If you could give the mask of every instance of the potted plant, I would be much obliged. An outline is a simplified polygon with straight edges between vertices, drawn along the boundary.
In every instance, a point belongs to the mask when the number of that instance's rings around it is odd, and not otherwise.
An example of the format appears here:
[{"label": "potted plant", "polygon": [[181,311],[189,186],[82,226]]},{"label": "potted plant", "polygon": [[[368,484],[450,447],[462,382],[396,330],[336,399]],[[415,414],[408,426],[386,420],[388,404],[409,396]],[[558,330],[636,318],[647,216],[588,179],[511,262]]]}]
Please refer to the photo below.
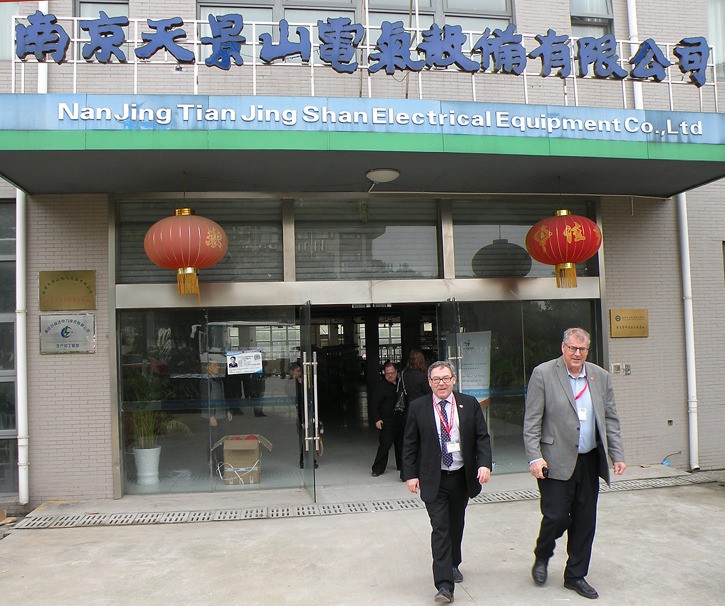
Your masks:
[{"label": "potted plant", "polygon": [[133,433],[133,450],[137,471],[137,484],[142,485],[154,485],[159,483],[160,437],[176,432],[191,436],[191,432],[186,424],[160,410],[160,404],[166,397],[168,388],[166,382],[159,376],[152,374],[145,374],[134,368],[127,368],[124,373],[123,388],[124,400],[130,403],[128,413]]}]

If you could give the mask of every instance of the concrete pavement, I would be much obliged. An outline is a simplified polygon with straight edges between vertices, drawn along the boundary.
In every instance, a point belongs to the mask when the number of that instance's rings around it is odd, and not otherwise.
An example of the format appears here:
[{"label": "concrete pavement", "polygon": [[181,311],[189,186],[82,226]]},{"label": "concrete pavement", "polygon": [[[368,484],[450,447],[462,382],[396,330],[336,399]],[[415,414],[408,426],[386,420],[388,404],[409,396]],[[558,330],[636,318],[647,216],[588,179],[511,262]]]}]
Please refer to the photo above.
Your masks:
[{"label": "concrete pavement", "polygon": [[[11,529],[0,543],[0,601],[11,605],[213,605],[392,605],[433,604],[429,523],[424,508],[332,515],[218,522],[42,529]],[[588,581],[601,593],[597,605],[719,605],[725,603],[725,489],[717,481],[670,487],[606,492],[600,495],[599,523]],[[456,587],[455,604],[531,605],[591,603],[561,586],[566,546],[561,539],[549,569],[549,580],[545,587],[536,587],[531,580],[532,549],[540,521],[536,499],[469,505],[464,542],[463,583]],[[210,495],[177,495],[172,502],[152,498],[114,501],[46,504],[32,515],[98,511],[148,510],[152,507],[192,510],[208,506]],[[487,491],[509,487],[535,487],[530,478],[494,477]],[[662,469],[639,474],[644,478],[683,473]],[[391,483],[391,490],[405,499],[404,485]],[[257,498],[278,499],[290,495],[260,493]],[[723,481],[725,473],[708,472],[710,479]]]}]

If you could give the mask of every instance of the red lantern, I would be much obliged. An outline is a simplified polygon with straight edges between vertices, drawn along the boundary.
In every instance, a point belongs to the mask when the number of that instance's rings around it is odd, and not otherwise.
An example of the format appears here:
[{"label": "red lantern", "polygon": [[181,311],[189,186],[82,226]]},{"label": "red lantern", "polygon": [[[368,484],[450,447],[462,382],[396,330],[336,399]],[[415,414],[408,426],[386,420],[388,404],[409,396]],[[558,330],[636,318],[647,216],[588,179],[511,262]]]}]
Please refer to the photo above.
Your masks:
[{"label": "red lantern", "polygon": [[602,234],[597,224],[588,218],[570,214],[568,210],[557,210],[555,216],[539,221],[529,231],[526,238],[526,247],[530,255],[539,262],[556,266],[555,271],[557,287],[568,288],[577,286],[575,264],[580,263],[590,258],[597,253],[602,241]]},{"label": "red lantern", "polygon": [[196,294],[199,300],[198,269],[208,268],[220,261],[226,253],[228,241],[224,230],[215,222],[204,217],[194,215],[194,210],[187,208],[176,209],[174,216],[165,218],[154,224],[148,231],[144,240],[144,250],[151,261],[165,269],[177,269],[178,294]]}]

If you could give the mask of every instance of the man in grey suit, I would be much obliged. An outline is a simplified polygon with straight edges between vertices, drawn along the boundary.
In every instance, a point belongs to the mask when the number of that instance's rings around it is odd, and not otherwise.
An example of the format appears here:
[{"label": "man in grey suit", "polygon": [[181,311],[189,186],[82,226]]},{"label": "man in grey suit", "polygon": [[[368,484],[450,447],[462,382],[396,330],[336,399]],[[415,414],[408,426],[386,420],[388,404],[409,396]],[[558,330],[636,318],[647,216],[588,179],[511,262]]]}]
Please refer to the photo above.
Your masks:
[{"label": "man in grey suit", "polygon": [[404,436],[403,455],[403,476],[411,493],[420,491],[428,513],[432,529],[431,538],[434,583],[438,591],[434,598],[437,603],[449,603],[454,601],[454,583],[463,581],[463,576],[459,569],[466,508],[469,499],[480,493],[482,484],[488,482],[492,465],[490,438],[479,402],[473,396],[453,392],[456,380],[454,369],[447,361],[437,361],[428,368],[428,379],[433,393],[417,398],[410,403]]},{"label": "man in grey suit", "polygon": [[566,530],[568,559],[564,573],[564,586],[589,599],[596,599],[599,593],[584,580],[588,572],[595,531],[599,476],[609,483],[608,453],[615,475],[621,475],[626,469],[619,422],[609,373],[595,364],[585,363],[590,344],[590,335],[582,328],[570,328],[564,332],[561,357],[541,364],[533,370],[527,389],[523,432],[526,455],[530,463],[530,472],[538,481],[542,518],[540,530],[534,551],[535,557],[532,576],[537,586],[546,583],[548,561],[553,554],[556,541]]}]

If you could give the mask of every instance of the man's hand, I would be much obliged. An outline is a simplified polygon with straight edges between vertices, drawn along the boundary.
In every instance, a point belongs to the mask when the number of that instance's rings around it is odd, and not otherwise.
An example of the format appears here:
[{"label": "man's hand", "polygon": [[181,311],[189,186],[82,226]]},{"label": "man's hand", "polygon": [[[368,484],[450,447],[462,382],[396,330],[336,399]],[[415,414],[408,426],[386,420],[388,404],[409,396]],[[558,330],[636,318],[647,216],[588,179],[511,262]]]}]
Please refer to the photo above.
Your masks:
[{"label": "man's hand", "polygon": [[417,492],[419,488],[419,479],[417,478],[414,478],[407,480],[406,484],[410,492],[414,493],[418,493]]},{"label": "man's hand", "polygon": [[538,479],[545,479],[542,471],[544,467],[548,467],[547,463],[543,458],[533,461],[530,465],[530,472],[532,476]]},{"label": "man's hand", "polygon": [[622,462],[615,462],[613,466],[614,474],[617,475],[622,475],[626,469],[626,463]]},{"label": "man's hand", "polygon": [[379,420],[375,422],[375,426],[378,430],[382,430],[383,425],[383,421],[381,420]]},{"label": "man's hand", "polygon": [[485,467],[479,467],[478,469],[477,476],[478,482],[482,485],[488,482],[490,478],[491,472],[489,468]]}]

